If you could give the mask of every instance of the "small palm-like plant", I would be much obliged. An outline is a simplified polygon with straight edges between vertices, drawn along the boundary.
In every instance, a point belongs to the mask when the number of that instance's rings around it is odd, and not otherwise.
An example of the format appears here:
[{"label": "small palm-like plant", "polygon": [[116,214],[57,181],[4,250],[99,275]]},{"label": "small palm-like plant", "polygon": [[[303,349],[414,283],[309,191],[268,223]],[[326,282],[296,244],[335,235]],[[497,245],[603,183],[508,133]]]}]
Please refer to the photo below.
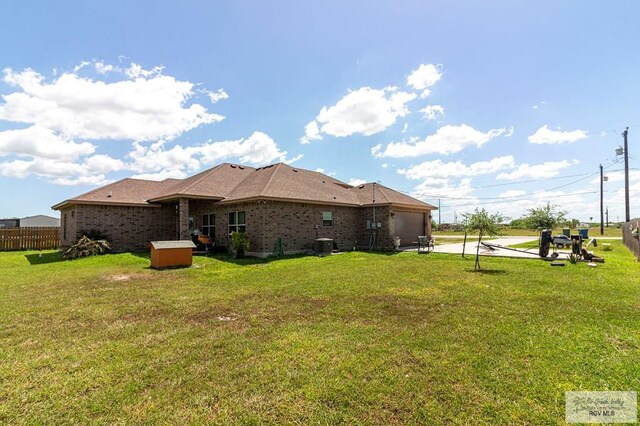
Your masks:
[{"label": "small palm-like plant", "polygon": [[572,264],[576,264],[578,263],[580,259],[580,255],[573,253],[571,253],[568,258],[569,262]]}]

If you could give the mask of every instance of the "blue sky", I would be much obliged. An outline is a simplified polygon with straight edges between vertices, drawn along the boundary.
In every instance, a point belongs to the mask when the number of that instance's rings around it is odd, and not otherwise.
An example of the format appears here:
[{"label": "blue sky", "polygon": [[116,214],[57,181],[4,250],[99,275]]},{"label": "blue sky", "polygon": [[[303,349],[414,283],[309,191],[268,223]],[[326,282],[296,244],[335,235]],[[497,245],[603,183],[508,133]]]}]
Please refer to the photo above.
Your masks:
[{"label": "blue sky", "polygon": [[147,178],[184,177],[224,161],[257,166],[282,161],[313,170],[320,170],[346,182],[376,181],[440,206],[443,222],[479,206],[514,218],[549,201],[568,211],[570,217],[599,220],[598,164],[606,166],[605,200],[612,221],[624,218],[622,166],[613,152],[622,142],[620,133],[629,125],[632,217],[640,214],[632,199],[640,197],[640,91],[639,6],[637,2],[471,1],[319,2],[254,2],[172,1],[46,2],[26,1],[0,3],[0,185],[2,189],[1,217],[53,213],[49,206],[110,181],[132,176]]}]

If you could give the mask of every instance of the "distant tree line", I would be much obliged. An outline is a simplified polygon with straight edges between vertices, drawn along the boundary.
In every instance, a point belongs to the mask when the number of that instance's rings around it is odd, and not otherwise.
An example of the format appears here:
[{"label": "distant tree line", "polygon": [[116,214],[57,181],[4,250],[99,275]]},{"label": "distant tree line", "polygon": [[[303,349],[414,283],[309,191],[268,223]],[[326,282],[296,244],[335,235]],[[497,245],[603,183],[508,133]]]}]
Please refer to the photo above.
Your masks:
[{"label": "distant tree line", "polygon": [[521,229],[546,229],[562,227],[569,227],[574,228],[580,225],[580,221],[577,219],[567,219],[566,216],[567,212],[558,209],[558,206],[548,203],[544,207],[529,209],[527,214],[520,218],[512,220],[510,223],[510,228]]}]

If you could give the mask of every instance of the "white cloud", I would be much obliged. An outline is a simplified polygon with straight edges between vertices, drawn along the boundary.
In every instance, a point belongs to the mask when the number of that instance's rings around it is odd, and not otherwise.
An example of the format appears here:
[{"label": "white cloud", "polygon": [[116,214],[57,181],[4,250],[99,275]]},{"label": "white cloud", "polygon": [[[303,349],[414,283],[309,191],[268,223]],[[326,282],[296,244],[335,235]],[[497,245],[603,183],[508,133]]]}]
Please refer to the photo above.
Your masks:
[{"label": "white cloud", "polygon": [[154,66],[151,70],[147,70],[143,69],[141,65],[135,63],[131,63],[129,68],[125,69],[125,73],[132,79],[140,79],[140,78],[144,79],[151,78],[161,75],[163,70],[164,70],[164,66]]},{"label": "white cloud", "polygon": [[212,141],[196,146],[184,147],[180,145],[176,145],[169,149],[165,149],[162,143],[153,144],[146,146],[140,143],[134,143],[134,150],[128,155],[132,162],[127,166],[138,173],[137,177],[145,176],[157,179],[163,179],[167,177],[184,177],[189,172],[195,172],[203,166],[210,166],[227,159],[238,158],[239,162],[257,166],[269,164],[278,161],[290,164],[302,158],[301,154],[289,159],[286,151],[281,151],[275,141],[265,133],[255,132],[248,137],[235,140],[221,141]]},{"label": "white cloud", "polygon": [[379,157],[394,157],[398,158],[409,157],[415,157],[428,154],[436,153],[444,155],[458,152],[470,146],[480,147],[492,139],[506,133],[506,128],[488,130],[485,134],[465,124],[459,126],[446,125],[438,129],[436,133],[421,140],[417,138],[412,138],[408,141],[393,143],[388,144],[383,151],[382,145],[378,145],[372,148],[372,155]]},{"label": "white cloud", "polygon": [[549,129],[547,125],[545,125],[540,128],[532,135],[528,137],[529,142],[535,144],[546,144],[569,143],[577,141],[588,137],[588,132],[581,130],[568,131],[554,130]]},{"label": "white cloud", "polygon": [[409,125],[408,127],[408,123],[404,123],[402,131],[403,134],[407,132]]},{"label": "white cloud", "polygon": [[[611,183],[624,182],[624,172],[607,172],[605,169],[604,176],[608,179],[603,183],[606,185]],[[636,181],[640,181],[640,170],[629,170],[629,178],[630,182]],[[589,182],[592,184],[600,184],[600,175],[594,178]]]},{"label": "white cloud", "polygon": [[81,162],[64,161],[42,158],[36,158],[29,160],[16,160],[0,163],[0,174],[7,177],[20,178],[24,178],[30,175],[38,176],[44,178],[53,183],[64,185],[89,184],[96,185],[101,185],[111,182],[104,176],[108,173],[115,171],[121,170],[126,166],[121,161],[105,155],[97,155],[88,158]]},{"label": "white cloud", "polygon": [[408,169],[399,169],[398,173],[412,180],[431,178],[468,177],[492,173],[505,169],[511,169],[515,167],[515,162],[513,156],[503,156],[494,158],[489,161],[476,162],[469,165],[466,165],[459,161],[453,162],[444,162],[441,160],[428,161],[412,167]]},{"label": "white cloud", "polygon": [[95,67],[97,73],[104,75],[107,73],[115,70],[113,65],[107,64],[101,61],[98,61],[94,63],[94,67]]},{"label": "white cloud", "polygon": [[8,130],[0,132],[0,156],[9,155],[40,157],[54,159],[71,159],[86,155],[92,154],[95,150],[94,145],[86,142],[78,143],[66,139],[50,130],[38,125],[35,125],[24,129]]},{"label": "white cloud", "polygon": [[355,91],[351,91],[331,107],[323,107],[315,119],[305,127],[305,136],[300,141],[305,144],[314,139],[320,139],[321,133],[339,137],[346,137],[354,134],[371,135],[381,132],[395,123],[398,117],[404,117],[410,112],[405,104],[416,98],[415,94],[400,91],[395,87],[387,87],[381,90],[363,87]]},{"label": "white cloud", "polygon": [[471,178],[466,178],[462,179],[456,184],[452,184],[450,180],[445,178],[434,178],[430,177],[423,180],[423,182],[416,186],[411,195],[428,203],[437,203],[437,199],[444,198],[448,206],[455,206],[473,204],[479,201],[473,194],[474,189],[471,185]]},{"label": "white cloud", "polygon": [[423,98],[427,97],[430,93],[429,88],[439,81],[442,76],[442,65],[422,64],[407,77],[407,84],[413,88],[422,91],[421,96]]},{"label": "white cloud", "polygon": [[388,164],[386,163],[384,163],[380,166],[383,168],[388,168]]},{"label": "white cloud", "polygon": [[133,150],[128,155],[131,161],[129,163],[129,169],[142,174],[155,174],[160,172],[167,173],[174,173],[177,171],[186,171],[194,172],[201,167],[201,163],[198,159],[194,158],[194,152],[189,148],[185,148],[181,145],[177,145],[169,149],[164,149],[163,144],[154,144],[147,146],[140,143],[133,143]]},{"label": "white cloud", "polygon": [[443,107],[439,105],[429,105],[419,111],[423,113],[423,118],[430,121],[435,119],[444,117],[445,112]]},{"label": "white cloud", "polygon": [[537,109],[542,106],[546,104],[547,102],[543,100],[544,101],[540,101],[539,103],[532,106],[532,109]]},{"label": "white cloud", "polygon": [[230,97],[229,96],[224,89],[221,88],[216,91],[205,91],[205,92],[209,97],[212,103],[214,104],[221,100],[227,99]]},{"label": "white cloud", "polygon": [[321,140],[322,138],[318,124],[314,119],[305,126],[305,135],[299,140],[303,144],[307,144],[314,140]]},{"label": "white cloud", "polygon": [[281,157],[281,161],[286,164],[292,164],[298,161],[304,157],[304,154],[298,154],[298,155],[289,159],[285,157],[286,158]]},{"label": "white cloud", "polygon": [[[275,158],[290,162],[298,160],[302,155],[289,159],[267,135],[257,132],[248,138],[187,148],[178,145],[166,150],[164,145],[181,134],[198,126],[222,120],[222,116],[211,113],[203,106],[189,101],[196,94],[193,83],[162,74],[163,68],[157,66],[148,71],[135,63],[124,69],[96,60],[80,62],[71,72],[65,72],[49,81],[36,71],[29,69],[18,72],[8,68],[4,70],[3,82],[19,90],[2,96],[0,106],[0,120],[31,125],[25,128],[0,131],[0,156],[16,156],[0,164],[0,174],[10,177],[21,178],[33,175],[61,185],[90,184],[102,184],[111,181],[105,176],[116,171],[130,170],[149,175],[168,175],[184,177],[186,172],[196,171],[220,149],[226,150],[222,157],[239,156],[242,162],[259,163]],[[126,162],[106,155],[93,155],[97,147],[88,140],[134,140],[134,148]],[[229,97],[222,88],[214,92],[197,90],[208,95],[212,102]],[[121,74],[114,82],[101,81],[99,76],[110,72]],[[86,71],[95,68],[94,79],[77,75]],[[145,146],[144,141],[155,141],[149,146]]]},{"label": "white cloud", "polygon": [[367,183],[367,181],[363,179],[355,178],[353,178],[348,181],[348,184],[355,187],[356,186],[358,186]]},{"label": "white cloud", "polygon": [[153,173],[145,173],[137,174],[130,177],[138,179],[161,181],[169,178],[178,179],[185,179],[188,175],[183,170],[175,169],[166,169],[159,172]]},{"label": "white cloud", "polygon": [[562,160],[563,161],[547,162],[536,165],[525,164],[520,164],[515,170],[509,173],[502,173],[497,176],[497,179],[502,180],[512,180],[526,178],[533,178],[533,179],[557,176],[560,172],[562,170],[579,163],[577,160],[570,161]]},{"label": "white cloud", "polygon": [[508,190],[504,192],[503,192],[498,195],[498,197],[503,198],[509,198],[521,196],[527,193],[525,192],[527,191],[519,190]]},{"label": "white cloud", "polygon": [[286,162],[287,152],[281,151],[273,139],[265,133],[259,132],[254,132],[250,137],[236,140],[216,142],[210,142],[201,146],[187,148],[192,152],[200,154],[204,163],[209,164],[215,163],[225,158],[238,157],[240,162],[247,163],[254,165],[265,165],[277,160]]},{"label": "white cloud", "polygon": [[81,77],[74,73],[65,73],[49,82],[40,74],[30,69],[18,73],[8,68],[4,70],[4,82],[22,90],[2,96],[4,103],[0,104],[0,119],[14,122],[38,125],[67,138],[78,138],[88,140],[109,139],[138,141],[164,139],[172,139],[200,125],[219,121],[225,118],[217,114],[209,113],[205,107],[195,103],[187,106],[186,102],[194,95],[194,84],[161,74],[163,68],[157,67],[149,71],[134,63],[125,72],[130,78],[110,83]]}]

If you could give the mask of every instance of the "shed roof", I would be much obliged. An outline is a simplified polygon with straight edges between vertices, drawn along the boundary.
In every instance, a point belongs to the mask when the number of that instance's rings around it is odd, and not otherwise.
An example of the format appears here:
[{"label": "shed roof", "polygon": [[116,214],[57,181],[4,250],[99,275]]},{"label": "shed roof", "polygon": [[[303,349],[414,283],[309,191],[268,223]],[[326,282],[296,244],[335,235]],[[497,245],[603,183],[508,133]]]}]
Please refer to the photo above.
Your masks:
[{"label": "shed roof", "polygon": [[150,243],[153,248],[157,250],[170,249],[191,249],[196,248],[195,244],[189,240],[176,240],[172,241],[153,241]]}]

